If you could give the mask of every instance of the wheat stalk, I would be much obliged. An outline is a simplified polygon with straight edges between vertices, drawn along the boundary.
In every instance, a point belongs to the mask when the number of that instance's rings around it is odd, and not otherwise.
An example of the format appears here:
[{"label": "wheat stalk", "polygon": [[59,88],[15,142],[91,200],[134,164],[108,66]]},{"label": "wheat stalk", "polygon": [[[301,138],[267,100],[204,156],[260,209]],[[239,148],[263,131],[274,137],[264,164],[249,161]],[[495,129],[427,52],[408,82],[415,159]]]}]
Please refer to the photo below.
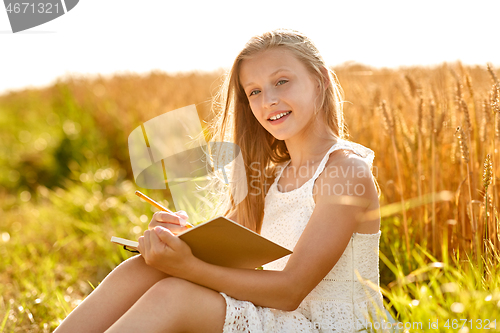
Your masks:
[{"label": "wheat stalk", "polygon": [[[496,170],[497,166],[496,162],[499,164],[496,159],[496,147],[495,143],[497,138],[500,138],[500,85],[494,73],[490,67],[490,71],[496,83],[493,87],[490,97],[490,103],[491,109],[494,113],[494,133],[492,143],[493,141],[493,170]],[[494,213],[496,208],[500,205],[499,199],[499,195],[497,187],[497,181],[496,177],[493,177],[493,193],[494,197],[493,206],[493,211]],[[495,245],[500,239],[498,233],[495,239]],[[498,225],[495,222],[495,228],[496,230]]]},{"label": "wheat stalk", "polygon": [[488,100],[484,99],[482,103],[482,110],[483,108],[482,119],[480,129],[480,138],[481,142],[486,142],[488,137],[488,132],[487,127],[488,125],[491,121],[491,113],[490,115],[491,109],[490,111]]},{"label": "wheat stalk", "polygon": [[382,112],[383,120],[383,124],[386,131],[389,135],[392,139],[392,137],[394,133],[394,123],[392,119],[390,118],[386,108],[386,103],[384,99],[381,103],[380,108]]},{"label": "wheat stalk", "polygon": [[[422,160],[423,150],[422,135],[423,125],[422,127],[423,119],[423,115],[424,101],[422,97],[420,97],[417,109],[417,170],[417,194],[420,199],[422,196]],[[424,218],[424,228],[426,228],[428,224],[427,218],[427,214],[425,212],[425,206],[418,209],[419,214]],[[433,240],[433,252],[435,248],[435,244]],[[434,235],[434,228],[433,233]]]},{"label": "wheat stalk", "polygon": [[477,109],[474,91],[472,84],[472,80],[468,72],[466,75],[466,84],[469,91],[471,102],[472,100],[472,109],[471,111],[474,124],[476,126],[478,122],[477,117]]},{"label": "wheat stalk", "polygon": [[464,159],[467,164],[469,161],[469,151],[467,143],[467,138],[466,134],[460,126],[458,126],[456,130],[456,134],[459,141],[459,145],[462,159]]},{"label": "wheat stalk", "polygon": [[458,138],[461,154],[462,159],[466,162],[466,167],[467,171],[466,178],[468,182],[469,196],[469,216],[471,224],[473,236],[474,247],[476,248],[477,244],[475,237],[477,228],[476,227],[474,220],[472,204],[472,194],[471,187],[469,162],[470,160],[468,144],[467,143],[468,139],[466,134],[460,126],[456,130],[456,134]]},{"label": "wheat stalk", "polygon": [[420,92],[420,86],[413,80],[409,74],[405,74],[404,77],[409,86],[411,95],[413,98],[419,94]]},{"label": "wheat stalk", "polygon": [[472,136],[472,124],[470,120],[469,107],[468,109],[467,104],[462,98],[460,101],[460,105],[461,109],[463,112],[464,113],[465,123],[467,126],[465,130],[465,132],[469,138]]},{"label": "wheat stalk", "polygon": [[430,113],[431,135],[431,182],[432,204],[432,222],[431,220],[432,225],[433,235],[432,239],[433,243],[433,252],[435,251],[436,245],[436,237],[435,233],[436,227],[436,204],[435,200],[436,184],[436,180],[435,149],[436,131],[434,121],[435,123],[435,104],[433,100],[431,100],[430,105]]},{"label": "wheat stalk", "polygon": [[500,85],[493,85],[490,94],[490,99],[491,107],[493,112],[500,113]]},{"label": "wheat stalk", "polygon": [[500,86],[500,83],[493,69],[491,64],[487,64],[487,69],[494,82],[497,86]]},{"label": "wheat stalk", "polygon": [[[473,128],[471,122],[468,106],[466,102],[461,98],[460,104],[464,115],[466,127],[466,136],[465,140],[467,140],[467,147],[469,148],[469,152],[471,163],[470,165],[471,171],[470,171],[473,175],[475,171],[474,160],[475,162],[474,153],[474,147],[472,143],[474,142],[474,133]],[[472,188],[476,188],[475,179],[468,177],[472,180],[470,185]]]},{"label": "wheat stalk", "polygon": [[410,131],[403,116],[402,117],[403,112],[402,110],[398,108],[398,112],[394,114],[395,118],[394,123],[395,129],[399,128],[404,138],[402,141],[403,141],[404,148],[407,155],[410,156],[412,152],[412,148],[414,144],[413,139],[414,136]]},{"label": "wheat stalk", "polygon": [[407,223],[406,208],[404,196],[403,180],[399,165],[398,158],[394,127],[394,123],[389,116],[385,100],[383,100],[380,106],[382,113],[384,121],[384,125],[389,135],[390,135],[394,153],[394,156],[398,178],[403,218],[403,224],[405,236],[405,239],[409,269],[411,272],[410,261],[410,246],[408,228]]},{"label": "wheat stalk", "polygon": [[462,87],[463,87],[461,83],[460,79],[458,75],[455,71],[456,70],[451,69],[451,72],[454,78],[455,78],[456,84],[456,95],[459,99],[455,101],[457,101],[462,98]]},{"label": "wheat stalk", "polygon": [[488,235],[488,231],[489,221],[488,217],[489,213],[488,208],[488,187],[490,186],[492,178],[493,178],[493,168],[491,159],[489,154],[488,154],[484,162],[483,181],[483,185],[485,189],[485,240],[488,240],[489,236]]},{"label": "wheat stalk", "polygon": [[445,122],[446,113],[443,110],[440,115],[440,117],[436,125],[437,125],[436,129],[435,130],[435,138],[438,139],[442,131],[443,127],[443,126]]},{"label": "wheat stalk", "polygon": [[[488,69],[493,79],[496,83],[492,87],[490,94],[490,101],[489,105],[491,110],[494,114],[493,121],[493,129],[494,133],[492,141],[493,145],[493,170],[496,170],[497,165],[496,156],[496,141],[500,136],[500,85],[496,76],[490,66]],[[499,203],[495,202],[498,200],[498,192],[496,184],[496,179],[494,176],[493,180],[494,198],[495,201],[493,203],[494,207],[498,207]]]},{"label": "wheat stalk", "polygon": [[466,75],[466,85],[468,89],[471,99],[474,99],[474,91],[472,85],[471,77],[470,76],[468,72]]},{"label": "wheat stalk", "polygon": [[463,111],[466,125],[467,125],[466,130],[467,136],[470,136],[472,132],[472,126],[470,118],[469,110],[466,102],[462,99],[460,101],[461,110]]},{"label": "wheat stalk", "polygon": [[491,183],[492,177],[492,164],[490,155],[488,154],[484,162],[483,182],[483,186],[484,186],[486,190]]}]

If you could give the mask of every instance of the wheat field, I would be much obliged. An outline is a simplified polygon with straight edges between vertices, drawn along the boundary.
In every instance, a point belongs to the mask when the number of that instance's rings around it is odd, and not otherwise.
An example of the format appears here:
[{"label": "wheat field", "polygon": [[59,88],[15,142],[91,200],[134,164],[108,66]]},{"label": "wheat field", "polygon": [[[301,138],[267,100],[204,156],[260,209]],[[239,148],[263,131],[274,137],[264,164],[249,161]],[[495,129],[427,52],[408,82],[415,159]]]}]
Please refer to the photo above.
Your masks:
[{"label": "wheat field", "polygon": [[[375,151],[374,172],[380,186],[382,212],[380,255],[381,284],[387,309],[398,323],[422,322],[422,328],[411,328],[411,332],[439,331],[444,332],[500,331],[495,319],[500,317],[500,236],[499,232],[500,178],[500,95],[499,70],[488,65],[471,67],[453,63],[430,67],[413,67],[394,69],[376,69],[353,63],[334,68],[345,93],[344,112],[351,139]],[[49,332],[119,263],[130,255],[108,242],[112,234],[135,239],[145,230],[153,212],[134,196],[135,188],[127,149],[127,138],[131,131],[143,122],[169,111],[195,103],[201,120],[207,121],[211,118],[210,101],[222,79],[223,71],[206,73],[196,72],[173,75],[157,72],[142,76],[132,74],[90,78],[76,77],[62,79],[50,87],[13,92],[0,96],[0,217],[0,332]],[[170,192],[161,190],[142,190],[148,195],[172,206]],[[430,323],[437,322],[439,327],[430,329]]]}]

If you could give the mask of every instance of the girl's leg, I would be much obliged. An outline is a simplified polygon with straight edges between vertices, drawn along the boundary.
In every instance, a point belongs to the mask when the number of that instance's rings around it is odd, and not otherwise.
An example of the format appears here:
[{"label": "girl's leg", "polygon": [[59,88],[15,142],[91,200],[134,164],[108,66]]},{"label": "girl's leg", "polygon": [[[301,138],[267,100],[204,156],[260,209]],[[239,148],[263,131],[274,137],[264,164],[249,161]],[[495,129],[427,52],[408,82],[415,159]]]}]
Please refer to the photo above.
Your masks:
[{"label": "girl's leg", "polygon": [[226,302],[222,295],[211,289],[174,277],[169,277],[158,282],[150,289],[117,321],[105,333],[147,332],[149,333],[162,332],[174,333],[187,332],[222,333],[226,312]]},{"label": "girl's leg", "polygon": [[56,330],[57,333],[69,332],[73,333],[82,332],[88,333],[93,332],[103,332],[107,329],[116,321],[146,292],[159,281],[170,276],[147,265],[143,260],[142,256],[138,255],[125,261],[112,271],[92,293],[68,316]]}]

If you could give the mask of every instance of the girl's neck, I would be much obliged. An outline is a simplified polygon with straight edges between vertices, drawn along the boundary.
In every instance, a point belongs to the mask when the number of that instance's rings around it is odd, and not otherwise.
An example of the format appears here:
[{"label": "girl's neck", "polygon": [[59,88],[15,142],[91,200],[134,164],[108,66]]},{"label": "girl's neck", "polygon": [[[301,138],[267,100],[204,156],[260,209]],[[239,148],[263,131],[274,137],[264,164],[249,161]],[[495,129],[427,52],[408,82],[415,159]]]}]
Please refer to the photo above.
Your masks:
[{"label": "girl's neck", "polygon": [[317,167],[322,159],[330,148],[339,140],[332,135],[330,136],[319,136],[312,134],[309,140],[284,140],[291,158],[291,160],[288,166],[297,170],[304,167],[308,168],[312,166]]}]

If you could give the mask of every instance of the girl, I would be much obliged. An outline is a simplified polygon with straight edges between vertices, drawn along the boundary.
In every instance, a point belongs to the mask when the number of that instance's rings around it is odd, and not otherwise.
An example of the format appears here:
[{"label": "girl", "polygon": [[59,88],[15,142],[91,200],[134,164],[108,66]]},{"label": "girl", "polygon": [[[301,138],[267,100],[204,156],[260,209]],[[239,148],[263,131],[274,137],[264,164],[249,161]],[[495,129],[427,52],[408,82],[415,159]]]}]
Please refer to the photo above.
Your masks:
[{"label": "girl", "polygon": [[213,138],[218,142],[230,140],[240,147],[249,186],[248,194],[240,204],[225,198],[227,217],[294,251],[291,255],[264,266],[264,270],[234,269],[207,264],[193,256],[188,245],[174,235],[188,217],[180,212],[175,215],[164,212],[154,214],[149,230],[139,240],[140,255],[123,262],[65,319],[56,332],[284,332],[351,332],[371,326],[382,306],[382,296],[378,288],[379,282],[378,251],[380,232],[378,192],[372,173],[373,151],[348,140],[343,118],[341,89],[334,73],[327,67],[315,46],[307,37],[297,31],[279,29],[252,38],[237,57],[218,95],[221,110],[212,125]]}]

